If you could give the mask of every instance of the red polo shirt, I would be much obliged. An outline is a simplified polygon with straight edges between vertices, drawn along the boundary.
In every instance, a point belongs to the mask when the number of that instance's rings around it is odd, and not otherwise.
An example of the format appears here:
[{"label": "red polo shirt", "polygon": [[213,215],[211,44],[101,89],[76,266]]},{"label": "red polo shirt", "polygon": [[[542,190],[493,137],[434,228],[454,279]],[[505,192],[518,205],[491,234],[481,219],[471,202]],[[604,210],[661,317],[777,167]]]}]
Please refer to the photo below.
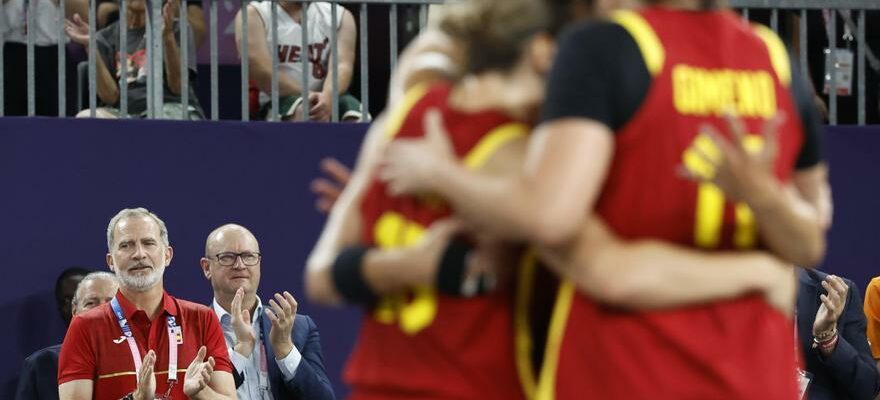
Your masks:
[{"label": "red polo shirt", "polygon": [[[116,400],[136,389],[136,373],[131,351],[109,303],[76,316],[72,321],[63,343],[59,360],[58,385],[74,380],[85,379],[94,381],[94,400]],[[142,358],[151,348],[156,354],[155,372],[157,393],[164,394],[168,386],[167,378],[169,362],[167,315],[175,316],[177,326],[182,327],[182,344],[178,345],[177,382],[172,390],[172,399],[186,399],[183,390],[183,381],[187,368],[203,344],[207,349],[207,356],[213,356],[216,362],[215,370],[231,372],[232,368],[221,328],[214,312],[206,306],[174,298],[164,292],[161,313],[155,320],[150,321],[144,311],[136,309],[119,291],[116,296],[131,329]]]}]

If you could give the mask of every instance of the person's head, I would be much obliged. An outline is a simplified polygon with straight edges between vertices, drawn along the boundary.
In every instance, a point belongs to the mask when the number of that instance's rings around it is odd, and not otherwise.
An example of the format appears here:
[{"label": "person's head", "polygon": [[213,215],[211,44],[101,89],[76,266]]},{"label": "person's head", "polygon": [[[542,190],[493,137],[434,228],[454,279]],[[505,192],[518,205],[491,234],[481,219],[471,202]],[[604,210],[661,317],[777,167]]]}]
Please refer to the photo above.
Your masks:
[{"label": "person's head", "polygon": [[465,47],[465,73],[475,75],[490,72],[511,72],[524,62],[531,64],[539,72],[543,73],[548,69],[555,49],[553,38],[558,27],[554,25],[554,16],[563,14],[555,9],[561,5],[559,0],[472,0],[472,1],[450,4],[439,22],[439,28],[455,39]]},{"label": "person's head", "polygon": [[146,12],[146,0],[127,0],[127,7],[129,12],[140,14]]},{"label": "person's head", "polygon": [[111,219],[107,229],[107,235],[108,253],[106,257],[107,263],[111,270],[115,272],[120,281],[122,287],[135,291],[146,291],[161,283],[165,268],[169,265],[173,256],[173,250],[169,243],[167,230],[165,224],[158,216],[143,208],[123,209]]},{"label": "person's head", "polygon": [[57,277],[54,289],[54,293],[57,309],[62,319],[68,326],[72,317],[71,302],[75,294],[76,289],[81,280],[92,271],[88,269],[79,267],[71,267],[66,269]]},{"label": "person's head", "polygon": [[119,287],[117,278],[114,274],[102,271],[90,273],[84,277],[77,287],[75,294],[72,300],[72,305],[73,315],[79,314],[111,301],[115,295]]},{"label": "person's head", "polygon": [[259,244],[255,236],[247,229],[237,224],[228,224],[217,228],[208,235],[205,247],[205,255],[200,261],[204,275],[211,283],[216,297],[230,299],[239,288],[243,288],[245,294],[252,295],[256,293],[260,280],[260,266],[261,258]]}]

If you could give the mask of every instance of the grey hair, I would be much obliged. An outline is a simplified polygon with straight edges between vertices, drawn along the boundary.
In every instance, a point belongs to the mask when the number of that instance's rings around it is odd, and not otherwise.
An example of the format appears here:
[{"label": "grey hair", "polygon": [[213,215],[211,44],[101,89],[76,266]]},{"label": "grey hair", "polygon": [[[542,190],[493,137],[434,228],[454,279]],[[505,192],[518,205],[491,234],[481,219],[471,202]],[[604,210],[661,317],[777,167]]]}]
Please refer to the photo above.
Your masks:
[{"label": "grey hair", "polygon": [[118,212],[109,222],[107,230],[107,242],[108,250],[112,251],[112,247],[114,238],[114,231],[119,221],[125,218],[143,216],[151,218],[158,225],[161,240],[166,247],[170,245],[168,237],[168,232],[165,224],[157,215],[144,208],[140,207],[138,208],[134,208],[124,209]]},{"label": "grey hair", "polygon": [[119,281],[115,274],[109,272],[103,271],[96,271],[88,274],[78,283],[77,288],[73,297],[72,302],[74,309],[78,309],[78,302],[81,296],[81,290],[86,282],[88,282],[100,279],[105,279],[111,281],[114,285],[119,286]]}]

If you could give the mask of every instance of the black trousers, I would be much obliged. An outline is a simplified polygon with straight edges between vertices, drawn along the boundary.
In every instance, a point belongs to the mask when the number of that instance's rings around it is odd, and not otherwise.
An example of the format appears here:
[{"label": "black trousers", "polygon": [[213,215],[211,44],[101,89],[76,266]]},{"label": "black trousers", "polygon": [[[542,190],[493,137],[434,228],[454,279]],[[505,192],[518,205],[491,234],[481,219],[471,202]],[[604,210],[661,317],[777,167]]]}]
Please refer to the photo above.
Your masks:
[{"label": "black trousers", "polygon": [[[27,71],[26,44],[7,42],[4,46],[4,96],[5,116],[16,116],[27,115]],[[57,47],[53,46],[35,46],[35,98],[36,114],[46,116],[58,116],[58,64]],[[69,74],[67,83],[75,83]],[[75,99],[68,97],[68,102]]]}]

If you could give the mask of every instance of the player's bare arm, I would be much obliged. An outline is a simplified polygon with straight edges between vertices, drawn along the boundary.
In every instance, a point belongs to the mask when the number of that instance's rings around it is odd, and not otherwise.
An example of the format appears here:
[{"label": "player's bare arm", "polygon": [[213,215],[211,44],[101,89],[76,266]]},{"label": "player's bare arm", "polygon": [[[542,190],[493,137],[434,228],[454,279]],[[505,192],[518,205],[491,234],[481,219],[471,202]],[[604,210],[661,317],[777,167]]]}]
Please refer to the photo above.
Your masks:
[{"label": "player's bare arm", "polygon": [[[645,240],[627,242],[617,239],[596,217],[592,217],[579,227],[580,231],[567,246],[541,246],[541,255],[560,275],[573,282],[579,289],[601,301],[629,308],[666,308],[738,297],[750,292],[764,292],[770,301],[781,310],[790,310],[795,289],[792,270],[779,260],[767,253],[760,252],[709,254],[662,242]],[[385,167],[393,166],[399,174],[387,172],[396,178],[388,182],[398,189],[428,190],[428,186],[414,187],[402,182],[424,181],[430,172],[419,175],[422,168],[431,166],[436,157],[446,162],[452,162],[438,121],[432,121],[434,134],[422,142],[408,144],[390,152]],[[462,176],[452,176],[448,182],[464,182],[464,187],[473,187],[477,190],[493,180],[500,181],[507,179],[473,173],[457,166],[450,170]],[[438,195],[447,196],[450,186],[439,185]],[[520,159],[526,157],[524,149]],[[517,171],[511,167],[507,171]],[[479,220],[469,222],[483,223]]]},{"label": "player's bare arm", "polygon": [[[331,267],[336,257],[345,247],[359,243],[362,224],[359,205],[375,170],[385,145],[384,131],[385,117],[384,113],[373,121],[365,137],[351,179],[334,205],[320,237],[307,262],[305,281],[307,295],[312,301],[329,305],[340,305],[342,300],[333,283]],[[427,84],[450,77],[455,69],[452,60],[439,66],[421,61],[427,57],[431,59],[444,58],[450,60],[448,54],[456,54],[449,38],[441,32],[430,29],[419,35],[400,57],[398,68],[392,75],[389,91],[389,104],[395,104],[394,99],[400,99],[406,90],[420,84]],[[399,267],[402,259],[421,249],[381,253],[375,250],[366,256],[364,269],[368,284],[372,282],[377,294],[399,290],[400,285],[412,286],[421,282],[427,274],[419,274],[410,280],[410,274],[400,273]],[[436,239],[440,233],[426,236]],[[411,267],[408,272],[415,270]]]}]

